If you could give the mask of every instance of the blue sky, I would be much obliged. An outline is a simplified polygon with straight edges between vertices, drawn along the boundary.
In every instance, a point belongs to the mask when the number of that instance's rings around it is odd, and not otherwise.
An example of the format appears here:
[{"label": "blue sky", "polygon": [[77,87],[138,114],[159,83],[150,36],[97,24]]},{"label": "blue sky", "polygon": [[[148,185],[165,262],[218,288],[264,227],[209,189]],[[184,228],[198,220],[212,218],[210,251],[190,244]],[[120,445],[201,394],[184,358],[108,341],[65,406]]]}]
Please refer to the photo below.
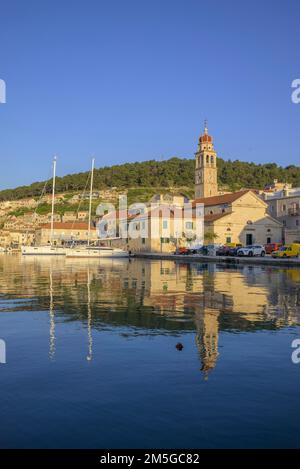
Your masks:
[{"label": "blue sky", "polygon": [[1,3],[1,40],[0,78],[7,82],[7,103],[0,106],[0,188],[14,187],[50,177],[52,155],[58,154],[58,175],[88,170],[92,153],[96,158],[96,166],[179,156],[191,158],[196,149],[198,137],[206,117],[220,157],[259,162],[275,162],[284,166],[299,163],[300,106],[291,102],[291,81],[300,77],[299,34],[300,4],[298,0],[275,1],[193,0],[112,0],[60,1],[13,0]]}]

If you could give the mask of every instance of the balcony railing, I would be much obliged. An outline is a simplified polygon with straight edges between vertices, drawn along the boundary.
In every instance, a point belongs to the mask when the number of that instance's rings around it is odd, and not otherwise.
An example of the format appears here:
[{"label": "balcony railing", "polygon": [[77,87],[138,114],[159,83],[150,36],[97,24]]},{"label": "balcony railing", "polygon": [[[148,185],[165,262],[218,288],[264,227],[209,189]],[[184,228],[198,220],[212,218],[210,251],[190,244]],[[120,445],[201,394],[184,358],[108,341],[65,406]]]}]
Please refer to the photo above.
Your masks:
[{"label": "balcony railing", "polygon": [[289,208],[288,210],[288,214],[292,216],[300,216],[300,208]]}]

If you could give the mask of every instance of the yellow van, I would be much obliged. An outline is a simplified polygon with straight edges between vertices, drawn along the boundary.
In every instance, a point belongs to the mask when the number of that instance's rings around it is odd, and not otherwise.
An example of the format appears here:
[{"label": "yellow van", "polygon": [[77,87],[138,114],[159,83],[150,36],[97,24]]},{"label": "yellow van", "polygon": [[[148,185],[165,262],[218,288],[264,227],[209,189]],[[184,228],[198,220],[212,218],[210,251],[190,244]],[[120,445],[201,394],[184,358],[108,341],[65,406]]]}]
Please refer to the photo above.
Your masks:
[{"label": "yellow van", "polygon": [[243,247],[242,246],[242,244],[240,243],[229,242],[231,243],[226,243],[225,246],[231,248]]},{"label": "yellow van", "polygon": [[287,257],[298,257],[300,253],[300,244],[294,244],[296,243],[292,244],[288,244],[284,246],[282,246],[279,250],[272,253],[272,257],[286,258]]}]

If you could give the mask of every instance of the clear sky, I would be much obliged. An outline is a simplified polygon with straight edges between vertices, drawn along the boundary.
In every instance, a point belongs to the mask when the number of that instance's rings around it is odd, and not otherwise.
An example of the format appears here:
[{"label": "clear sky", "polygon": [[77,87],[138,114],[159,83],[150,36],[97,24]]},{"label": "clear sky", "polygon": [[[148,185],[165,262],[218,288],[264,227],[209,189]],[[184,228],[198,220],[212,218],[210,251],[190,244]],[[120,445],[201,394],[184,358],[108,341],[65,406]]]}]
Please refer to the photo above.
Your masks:
[{"label": "clear sky", "polygon": [[13,187],[50,177],[52,155],[58,154],[58,175],[90,169],[90,155],[95,154],[97,166],[178,156],[191,158],[196,149],[198,136],[202,130],[204,118],[208,119],[209,132],[215,137],[216,148],[220,157],[258,162],[275,162],[284,166],[299,163],[300,106],[291,102],[291,82],[300,76],[299,32],[300,0],[180,0],[42,0],[12,0],[1,3],[0,16],[0,78],[5,80],[7,87],[7,104],[0,104],[0,188]]}]

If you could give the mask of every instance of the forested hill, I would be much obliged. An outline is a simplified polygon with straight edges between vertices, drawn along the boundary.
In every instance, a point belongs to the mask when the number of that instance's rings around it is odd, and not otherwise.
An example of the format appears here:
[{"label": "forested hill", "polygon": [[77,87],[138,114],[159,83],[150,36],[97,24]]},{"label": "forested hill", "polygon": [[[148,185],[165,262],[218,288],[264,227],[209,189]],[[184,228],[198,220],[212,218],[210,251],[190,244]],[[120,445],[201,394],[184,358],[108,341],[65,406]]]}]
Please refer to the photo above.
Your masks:
[{"label": "forested hill", "polygon": [[[187,187],[192,189],[194,185],[194,167],[195,161],[191,159],[174,158],[168,160],[160,161],[151,160],[143,162],[129,163],[96,169],[94,177],[94,189],[101,189],[115,187],[119,188],[148,187]],[[267,164],[257,164],[238,161],[225,161],[218,158],[218,178],[220,186],[224,186],[231,190],[237,190],[241,188],[262,188],[276,178],[280,181],[289,182],[296,186],[300,186],[300,168],[292,165],[283,168],[273,163]],[[0,201],[18,199],[28,197],[39,197],[45,184],[45,182],[36,182],[30,185],[0,191]],[[64,192],[82,191],[86,184],[88,173],[84,172],[56,178],[56,193]],[[51,184],[47,184],[47,192],[51,192]]]}]

